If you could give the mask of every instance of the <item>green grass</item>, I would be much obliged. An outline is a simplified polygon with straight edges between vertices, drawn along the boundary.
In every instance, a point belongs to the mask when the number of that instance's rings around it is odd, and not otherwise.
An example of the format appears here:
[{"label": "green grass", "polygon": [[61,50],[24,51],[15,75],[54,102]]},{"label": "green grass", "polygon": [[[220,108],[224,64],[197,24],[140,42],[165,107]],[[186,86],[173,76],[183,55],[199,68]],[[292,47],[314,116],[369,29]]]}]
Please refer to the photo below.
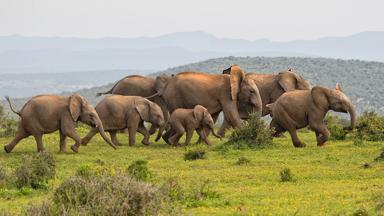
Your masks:
[{"label": "green grass", "polygon": [[[374,158],[378,156],[384,144],[379,142],[365,142],[363,146],[355,146],[351,140],[341,141],[329,141],[325,147],[317,147],[314,132],[300,132],[299,136],[307,144],[306,148],[297,149],[292,146],[289,135],[284,138],[273,139],[274,145],[265,149],[255,150],[240,150],[218,151],[214,149],[227,139],[218,140],[210,136],[213,146],[198,146],[206,150],[206,158],[202,160],[188,161],[184,160],[184,155],[191,147],[186,148],[182,147],[175,148],[161,142],[145,146],[140,143],[141,138],[138,134],[136,147],[128,147],[126,134],[119,134],[119,139],[124,145],[117,150],[110,148],[98,135],[86,146],[81,147],[78,154],[73,154],[69,147],[73,141],[68,139],[67,154],[58,154],[58,134],[44,135],[44,142],[46,150],[55,153],[57,157],[57,167],[56,178],[49,182],[48,190],[41,189],[21,191],[13,187],[9,188],[0,188],[0,210],[5,209],[15,213],[21,212],[22,208],[29,203],[35,203],[51,197],[53,190],[66,178],[74,174],[78,168],[101,160],[108,166],[116,169],[125,170],[133,161],[142,159],[148,161],[148,166],[153,174],[152,183],[160,184],[171,176],[176,176],[186,185],[191,185],[198,181],[202,182],[208,180],[212,183],[212,189],[219,195],[200,201],[196,205],[182,206],[183,212],[195,215],[335,215],[350,215],[360,208],[365,208],[371,215],[376,215],[375,208],[377,204],[373,197],[379,192],[384,191],[384,161],[373,162]],[[20,142],[10,155],[0,151],[0,164],[10,170],[14,170],[20,162],[23,155],[30,154],[36,154],[35,140],[31,137]],[[281,182],[280,171],[285,168],[289,168],[296,179],[292,182]],[[240,156],[253,161],[245,166],[234,165]],[[0,143],[7,144],[12,138],[0,138]],[[371,168],[363,168],[363,163],[369,163]],[[86,130],[81,129],[81,135],[85,135]],[[198,138],[194,135],[193,142]]]}]

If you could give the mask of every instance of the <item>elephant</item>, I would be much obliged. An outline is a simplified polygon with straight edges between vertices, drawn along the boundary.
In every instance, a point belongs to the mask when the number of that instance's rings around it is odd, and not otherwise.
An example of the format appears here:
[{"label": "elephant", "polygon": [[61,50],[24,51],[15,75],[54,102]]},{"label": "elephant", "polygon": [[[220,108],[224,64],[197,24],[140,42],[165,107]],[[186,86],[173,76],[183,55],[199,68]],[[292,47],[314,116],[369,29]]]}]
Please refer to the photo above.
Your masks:
[{"label": "elephant", "polygon": [[222,138],[216,134],[214,130],[214,122],[211,116],[206,108],[200,105],[196,105],[193,109],[188,109],[178,108],[171,114],[170,119],[168,124],[169,126],[166,133],[163,135],[163,139],[169,144],[174,146],[179,144],[178,142],[186,131],[186,135],[185,146],[189,145],[193,134],[194,130],[198,133],[202,140],[208,145],[210,144],[204,131],[205,128],[209,129],[215,137]]},{"label": "elephant", "polygon": [[[300,75],[291,69],[287,69],[289,70],[273,74],[248,73],[246,73],[246,77],[253,80],[259,90],[263,106],[261,115],[264,116],[268,115],[270,112],[266,105],[274,102],[284,93],[289,91],[298,90],[309,90],[311,87],[310,83]],[[243,105],[241,101],[240,100],[238,106],[239,110],[241,119],[247,119],[249,116],[250,110],[247,110]],[[219,135],[224,136],[226,128],[228,128],[228,123],[224,120],[223,124],[218,132]],[[224,70],[223,69],[223,74],[229,74],[232,67],[237,65],[234,65]]]},{"label": "elephant", "polygon": [[[97,104],[95,108],[98,114],[99,115],[105,131],[109,132],[114,145],[121,145],[117,139],[116,134],[119,130],[128,128],[129,138],[129,145],[131,146],[135,145],[135,139],[136,131],[144,135],[144,139],[142,140],[142,144],[149,145],[149,134],[147,130],[144,126],[144,121],[149,122],[158,127],[164,127],[165,122],[162,110],[158,105],[142,97],[137,96],[109,95]],[[87,135],[83,138],[81,143],[85,145],[90,141],[97,131],[92,128]]]},{"label": "elephant", "polygon": [[231,68],[230,74],[210,74],[198,72],[182,72],[175,75],[168,81],[166,85],[155,94],[150,97],[159,96],[163,98],[167,105],[168,110],[171,112],[178,108],[192,109],[197,105],[201,105],[205,107],[212,116],[215,122],[221,110],[224,114],[224,118],[228,121],[230,125],[237,128],[240,127],[241,121],[238,110],[237,105],[239,101],[250,110],[257,112],[261,112],[262,107],[262,103],[259,91],[256,85],[252,79],[247,78],[241,68],[237,66]]},{"label": "elephant", "polygon": [[80,95],[76,93],[70,96],[44,95],[39,95],[32,98],[26,103],[20,111],[15,111],[8,96],[7,98],[11,111],[20,116],[21,118],[15,138],[8,144],[4,146],[5,152],[10,153],[19,141],[31,135],[35,138],[38,152],[44,151],[42,140],[42,135],[50,133],[59,130],[60,134],[60,152],[63,153],[66,151],[66,138],[67,136],[75,140],[75,144],[71,146],[72,150],[77,153],[81,142],[81,138],[76,132],[75,127],[77,122],[79,121],[89,125],[96,131],[100,133],[104,140],[116,150],[116,147],[105,134],[100,118],[93,106]]},{"label": "elephant", "polygon": [[310,90],[297,90],[286,92],[273,103],[266,106],[270,109],[272,120],[270,124],[270,127],[275,129],[276,132],[283,132],[287,130],[290,134],[294,147],[305,147],[305,144],[300,141],[295,130],[308,126],[316,132],[317,146],[323,146],[328,139],[330,134],[324,121],[324,117],[329,110],[339,112],[350,113],[351,123],[350,127],[345,128],[345,130],[350,130],[354,128],[356,123],[356,111],[351,101],[343,92],[340,85],[338,83],[335,89],[331,89],[319,86],[314,87]]},{"label": "elephant", "polygon": [[[131,75],[125,77],[117,82],[115,84],[110,90],[101,93],[97,93],[97,97],[106,94],[114,94],[130,96],[137,96],[148,97],[154,94],[164,87],[168,81],[172,77],[167,75],[161,75],[154,78],[145,76],[137,75]],[[163,112],[163,115],[166,121],[169,117],[165,102],[159,96],[155,96],[149,99],[154,102],[160,106]],[[154,134],[157,128],[152,125],[148,133]],[[160,137],[160,132],[161,134],[165,128],[160,128],[158,137]]]}]

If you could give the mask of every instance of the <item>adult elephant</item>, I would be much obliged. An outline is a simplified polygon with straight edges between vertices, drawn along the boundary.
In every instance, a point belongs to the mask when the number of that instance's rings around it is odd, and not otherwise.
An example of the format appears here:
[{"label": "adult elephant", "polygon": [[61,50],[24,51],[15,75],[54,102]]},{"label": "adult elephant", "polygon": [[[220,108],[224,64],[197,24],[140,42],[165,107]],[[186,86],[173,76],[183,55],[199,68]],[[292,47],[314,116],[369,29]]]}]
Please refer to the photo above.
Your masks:
[{"label": "adult elephant", "polygon": [[252,79],[246,77],[244,73],[238,65],[230,68],[229,74],[211,74],[195,72],[185,72],[179,73],[171,78],[165,87],[152,96],[161,96],[165,101],[170,112],[172,112],[178,108],[183,108],[192,109],[197,105],[201,105],[205,107],[212,116],[215,121],[222,110],[225,116],[224,117],[232,127],[239,127],[241,122],[238,110],[237,103],[239,100],[246,108],[257,112],[261,112],[262,106],[261,98],[257,87]]},{"label": "adult elephant", "polygon": [[[309,90],[311,87],[310,83],[300,75],[291,69],[277,73],[271,74],[250,73],[246,73],[246,78],[254,81],[259,90],[263,106],[262,107],[262,117],[267,115],[271,112],[265,105],[275,102],[280,96],[286,92],[296,90]],[[244,105],[240,100],[238,105],[241,118],[246,120],[249,116],[250,110],[247,109],[248,106]],[[226,128],[228,128],[228,124],[225,119],[218,133],[219,135],[224,136]],[[237,67],[235,64],[227,69],[223,70],[223,74],[229,74],[232,67]]]},{"label": "adult elephant", "polygon": [[[131,75],[125,77],[117,82],[110,90],[101,93],[97,93],[97,97],[106,94],[115,94],[129,96],[135,96],[148,97],[160,91],[160,89],[163,89],[167,82],[170,80],[171,76],[165,75],[160,75],[155,78],[146,76],[136,75]],[[163,99],[159,96],[155,96],[150,98],[151,101],[159,105],[162,110],[164,118],[167,121],[169,117],[168,111],[165,103]],[[149,131],[150,134],[154,134],[158,126],[152,125]],[[159,131],[163,131],[163,128],[160,128]]]}]

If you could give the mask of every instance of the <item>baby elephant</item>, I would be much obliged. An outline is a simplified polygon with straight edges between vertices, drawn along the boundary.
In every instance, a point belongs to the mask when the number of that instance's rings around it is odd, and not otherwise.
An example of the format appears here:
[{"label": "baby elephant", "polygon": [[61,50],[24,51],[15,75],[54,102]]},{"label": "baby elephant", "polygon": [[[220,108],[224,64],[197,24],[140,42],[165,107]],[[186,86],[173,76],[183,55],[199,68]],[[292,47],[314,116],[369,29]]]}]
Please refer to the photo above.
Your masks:
[{"label": "baby elephant", "polygon": [[315,87],[310,90],[296,90],[285,93],[281,96],[273,103],[267,105],[271,112],[272,120],[270,126],[275,129],[276,133],[287,131],[290,133],[293,144],[296,147],[305,147],[305,144],[299,140],[296,131],[298,129],[303,128],[309,125],[311,129],[315,131],[318,146],[322,146],[328,139],[330,134],[324,121],[325,114],[330,110],[338,112],[350,113],[351,123],[350,128],[344,128],[350,130],[354,128],[356,120],[356,112],[353,105],[347,96],[343,93],[339,84],[337,84],[335,89],[331,89],[318,86]]},{"label": "baby elephant", "polygon": [[214,127],[214,122],[210,114],[206,108],[200,105],[196,105],[193,109],[182,109],[180,108],[175,110],[171,115],[169,121],[168,129],[166,133],[162,137],[168,144],[173,145],[179,145],[179,141],[186,130],[186,136],[185,145],[189,144],[193,134],[195,129],[199,135],[208,146],[210,144],[207,138],[206,134],[204,130],[211,130],[214,136],[220,138],[222,136],[217,135],[214,130],[213,125]]},{"label": "baby elephant", "polygon": [[[104,126],[104,130],[109,132],[113,143],[116,145],[121,145],[117,139],[116,134],[119,130],[128,129],[129,137],[129,145],[131,146],[135,145],[135,139],[136,131],[140,132],[144,137],[142,143],[149,146],[149,133],[144,126],[144,121],[152,123],[155,127],[162,127],[165,123],[163,113],[160,107],[156,104],[142,97],[138,96],[111,95],[105,98],[97,104],[95,108]],[[86,145],[97,132],[94,128],[82,139],[82,144]]]},{"label": "baby elephant", "polygon": [[9,144],[4,146],[4,150],[8,153],[10,153],[20,140],[31,135],[35,138],[37,145],[37,149],[39,152],[44,150],[42,139],[42,135],[54,132],[54,131],[59,130],[60,134],[60,152],[66,152],[66,137],[68,136],[74,140],[75,140],[75,144],[70,147],[75,152],[77,152],[81,142],[81,138],[75,131],[76,122],[80,121],[93,127],[95,131],[99,132],[107,143],[116,148],[108,138],[104,132],[102,123],[95,109],[83,97],[78,94],[73,94],[71,97],[51,95],[45,95],[35,96],[27,102],[19,112],[14,110],[8,97],[6,97],[12,111],[21,117],[16,136]]}]

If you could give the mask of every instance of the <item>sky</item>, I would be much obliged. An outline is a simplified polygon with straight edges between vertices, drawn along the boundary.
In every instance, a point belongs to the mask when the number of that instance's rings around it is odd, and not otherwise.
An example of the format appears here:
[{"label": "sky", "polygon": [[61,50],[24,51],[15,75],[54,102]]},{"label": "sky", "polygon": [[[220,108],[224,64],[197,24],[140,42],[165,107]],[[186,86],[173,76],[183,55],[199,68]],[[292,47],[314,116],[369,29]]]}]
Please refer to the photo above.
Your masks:
[{"label": "sky", "polygon": [[364,31],[384,31],[384,0],[238,0],[234,1],[216,0],[193,0],[189,1],[181,0],[0,0],[0,35],[10,35],[17,34],[22,35],[80,37],[94,38],[105,37],[127,37],[156,36],[175,32],[204,31],[221,38],[232,38],[254,40],[265,38],[275,41],[306,40],[316,39],[328,36],[345,36]]}]

